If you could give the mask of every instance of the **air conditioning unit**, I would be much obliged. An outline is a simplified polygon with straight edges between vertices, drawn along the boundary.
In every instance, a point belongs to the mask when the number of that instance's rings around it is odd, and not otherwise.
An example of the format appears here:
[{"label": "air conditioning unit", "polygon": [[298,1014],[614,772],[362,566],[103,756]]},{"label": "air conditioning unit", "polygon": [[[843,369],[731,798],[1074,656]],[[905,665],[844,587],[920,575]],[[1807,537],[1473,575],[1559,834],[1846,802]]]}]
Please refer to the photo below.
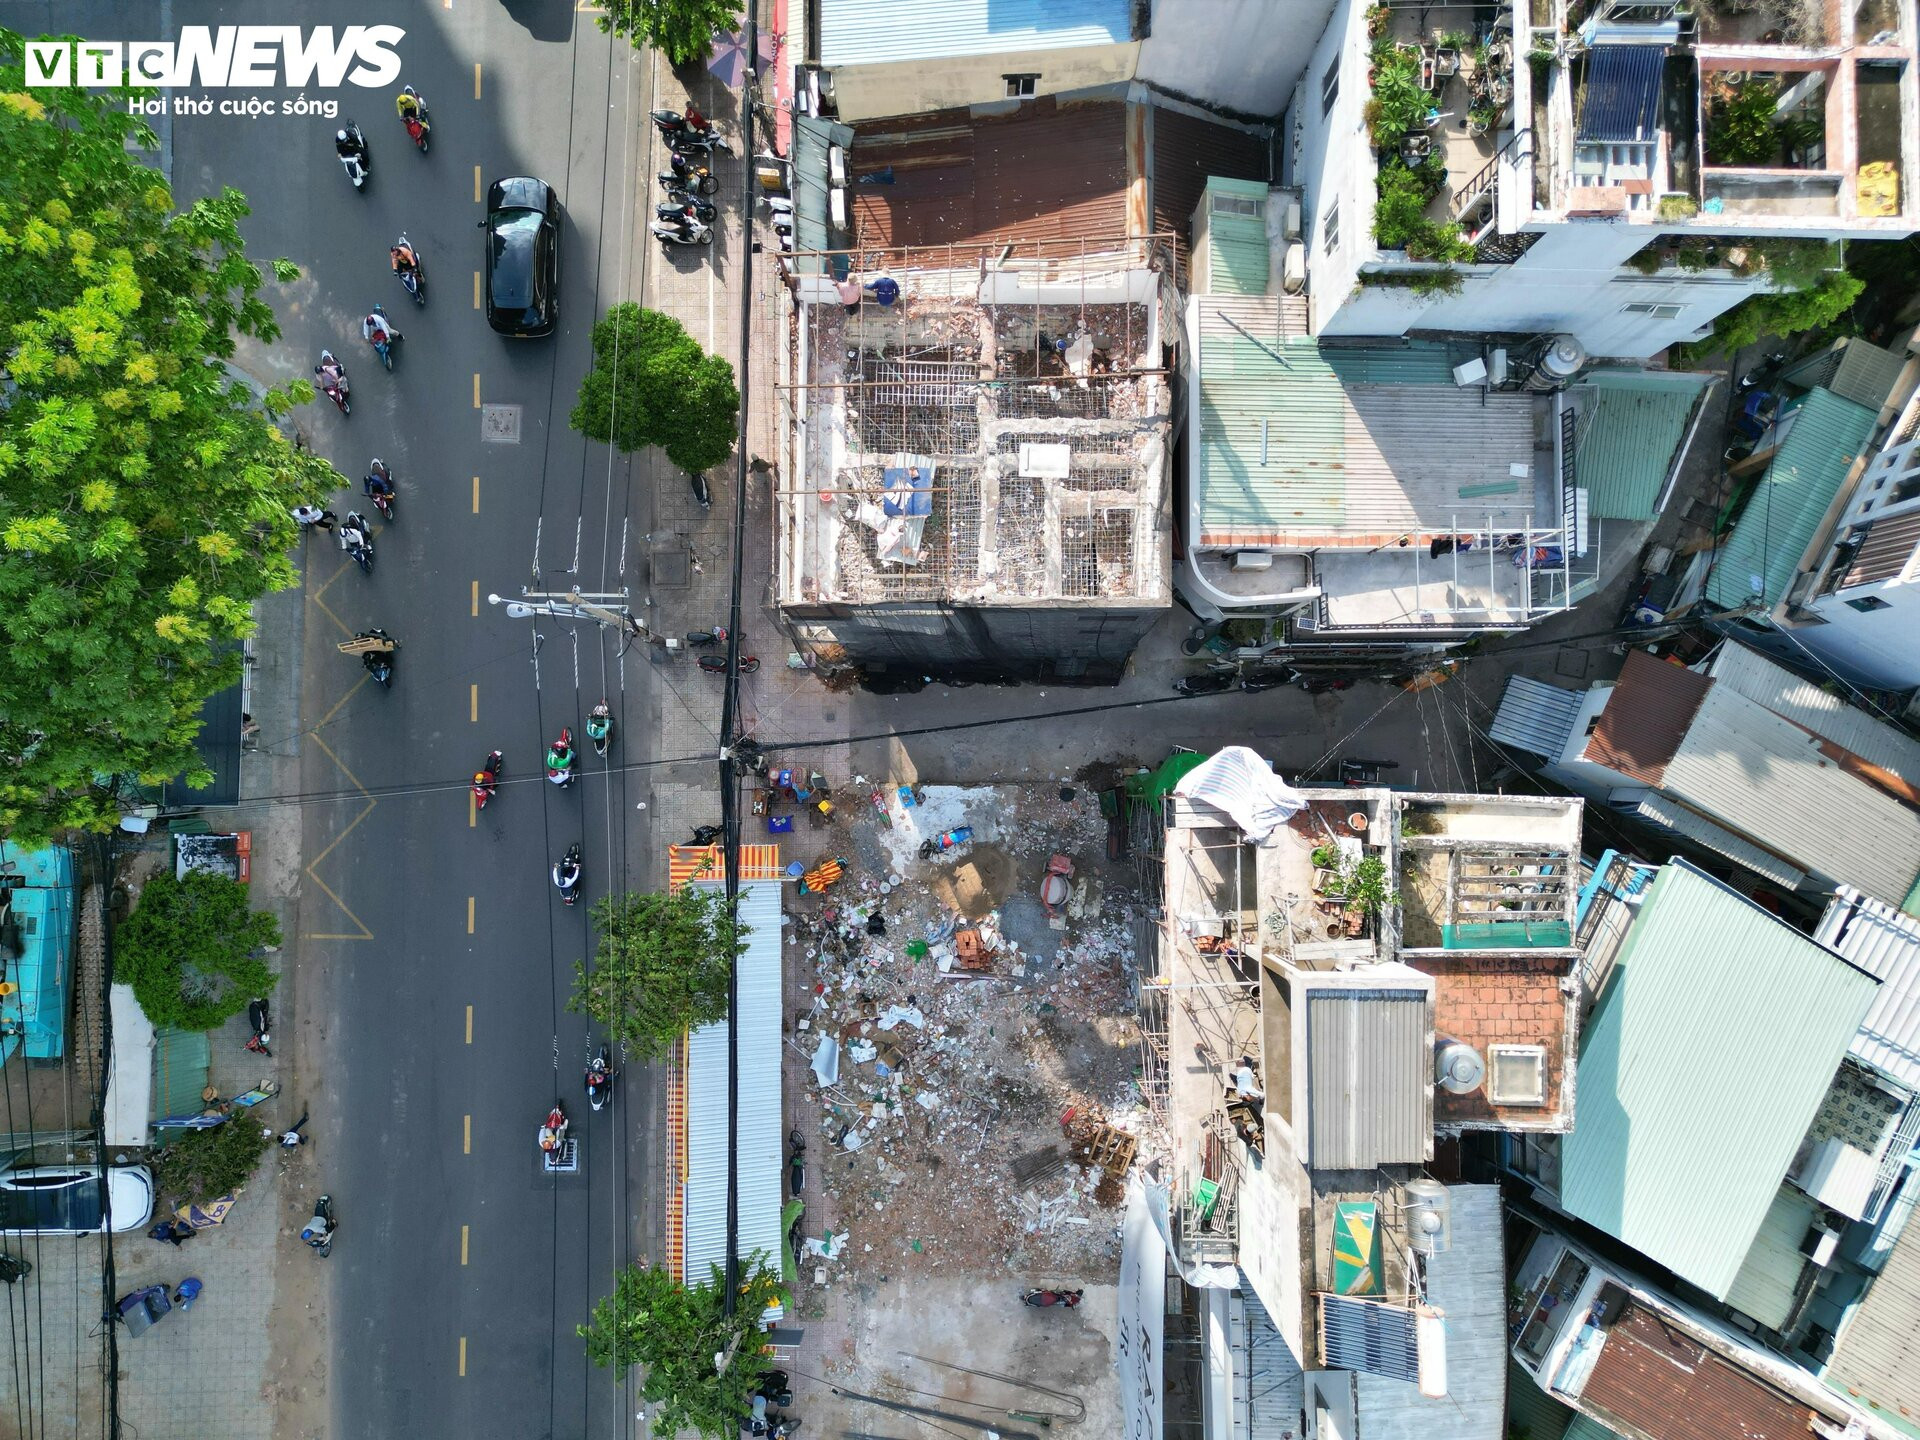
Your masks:
[{"label": "air conditioning unit", "polygon": [[847,200],[847,190],[842,186],[835,186],[829,190],[829,218],[832,228],[839,232],[849,230]]},{"label": "air conditioning unit", "polygon": [[848,182],[847,155],[844,147],[830,144],[828,157],[829,165],[829,185],[844,187]]},{"label": "air conditioning unit", "polygon": [[1235,572],[1260,572],[1272,569],[1274,558],[1272,552],[1259,550],[1241,550],[1233,552],[1231,569]]},{"label": "air conditioning unit", "polygon": [[1830,1264],[1836,1252],[1839,1238],[1839,1231],[1831,1226],[1824,1218],[1815,1220],[1801,1242],[1800,1253],[1814,1265],[1823,1268]]},{"label": "air conditioning unit", "polygon": [[1494,1045],[1488,1047],[1488,1070],[1486,1090],[1488,1100],[1494,1105],[1517,1106],[1546,1104],[1547,1059],[1545,1047],[1528,1045]]},{"label": "air conditioning unit", "polygon": [[1790,1174],[1790,1178],[1809,1197],[1854,1219],[1863,1219],[1878,1176],[1879,1167],[1875,1157],[1847,1143],[1838,1136],[1829,1136],[1810,1149],[1805,1158]]}]

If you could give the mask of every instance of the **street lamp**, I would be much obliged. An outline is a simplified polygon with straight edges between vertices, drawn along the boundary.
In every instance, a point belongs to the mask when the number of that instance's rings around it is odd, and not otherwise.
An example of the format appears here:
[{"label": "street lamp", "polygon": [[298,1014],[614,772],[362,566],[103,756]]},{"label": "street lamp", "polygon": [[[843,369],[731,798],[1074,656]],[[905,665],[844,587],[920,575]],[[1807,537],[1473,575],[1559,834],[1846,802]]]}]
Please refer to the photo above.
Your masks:
[{"label": "street lamp", "polygon": [[651,633],[645,623],[627,612],[627,592],[584,594],[576,589],[565,592],[524,592],[521,600],[510,600],[492,592],[487,597],[491,605],[505,605],[507,614],[513,618],[548,617],[592,620],[637,636],[650,637]]}]

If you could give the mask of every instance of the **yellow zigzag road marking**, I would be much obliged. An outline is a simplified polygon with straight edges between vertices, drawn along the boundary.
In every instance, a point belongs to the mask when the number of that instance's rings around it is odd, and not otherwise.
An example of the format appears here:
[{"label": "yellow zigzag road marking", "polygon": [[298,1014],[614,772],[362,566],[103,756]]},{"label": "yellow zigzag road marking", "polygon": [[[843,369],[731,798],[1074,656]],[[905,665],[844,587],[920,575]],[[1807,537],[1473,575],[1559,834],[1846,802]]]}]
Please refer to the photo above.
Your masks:
[{"label": "yellow zigzag road marking", "polygon": [[[320,876],[318,868],[373,810],[377,802],[344,762],[322,737],[321,733],[339,711],[371,680],[364,673],[358,683],[349,689],[307,733],[365,800],[364,806],[340,834],[305,866],[305,873],[358,929],[358,933],[306,932],[305,939],[369,941],[375,937],[370,928]],[[353,564],[350,558],[344,560],[333,576],[309,595],[310,601],[332,621],[342,634],[350,637],[355,633],[323,600],[323,595]]]}]

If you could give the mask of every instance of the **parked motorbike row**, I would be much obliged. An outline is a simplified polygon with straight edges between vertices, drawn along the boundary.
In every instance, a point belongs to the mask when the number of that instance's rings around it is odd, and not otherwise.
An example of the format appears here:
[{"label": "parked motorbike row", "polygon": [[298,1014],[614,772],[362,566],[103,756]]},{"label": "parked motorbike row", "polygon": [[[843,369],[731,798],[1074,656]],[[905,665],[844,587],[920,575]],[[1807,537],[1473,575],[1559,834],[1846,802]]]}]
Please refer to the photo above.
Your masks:
[{"label": "parked motorbike row", "polygon": [[669,170],[658,175],[667,199],[656,206],[656,217],[648,229],[663,245],[702,247],[712,245],[718,210],[708,198],[718,190],[718,182],[710,167],[714,153],[733,155],[733,151],[700,112],[690,107],[685,114],[669,110],[654,110],[651,118],[669,149]]}]

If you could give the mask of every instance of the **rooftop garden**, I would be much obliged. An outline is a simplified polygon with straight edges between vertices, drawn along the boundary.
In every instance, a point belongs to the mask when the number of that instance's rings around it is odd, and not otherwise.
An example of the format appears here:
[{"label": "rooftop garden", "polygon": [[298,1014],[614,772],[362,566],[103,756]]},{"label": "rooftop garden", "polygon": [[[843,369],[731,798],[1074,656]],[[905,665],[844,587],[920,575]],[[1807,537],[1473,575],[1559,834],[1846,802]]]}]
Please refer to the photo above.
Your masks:
[{"label": "rooftop garden", "polygon": [[1825,161],[1825,76],[1817,73],[1793,77],[1802,91],[1784,112],[1780,108],[1784,88],[1770,75],[1712,73],[1707,78],[1705,161],[1710,166],[1744,168],[1821,168]]},{"label": "rooftop garden", "polygon": [[1474,256],[1457,223],[1433,219],[1426,211],[1447,184],[1447,166],[1430,133],[1441,119],[1434,105],[1436,82],[1462,67],[1465,35],[1442,35],[1435,46],[1401,44],[1386,33],[1390,12],[1378,4],[1367,12],[1371,47],[1370,96],[1363,113],[1378,161],[1373,237],[1381,250],[1404,251],[1410,260],[1436,262],[1468,260]]}]

